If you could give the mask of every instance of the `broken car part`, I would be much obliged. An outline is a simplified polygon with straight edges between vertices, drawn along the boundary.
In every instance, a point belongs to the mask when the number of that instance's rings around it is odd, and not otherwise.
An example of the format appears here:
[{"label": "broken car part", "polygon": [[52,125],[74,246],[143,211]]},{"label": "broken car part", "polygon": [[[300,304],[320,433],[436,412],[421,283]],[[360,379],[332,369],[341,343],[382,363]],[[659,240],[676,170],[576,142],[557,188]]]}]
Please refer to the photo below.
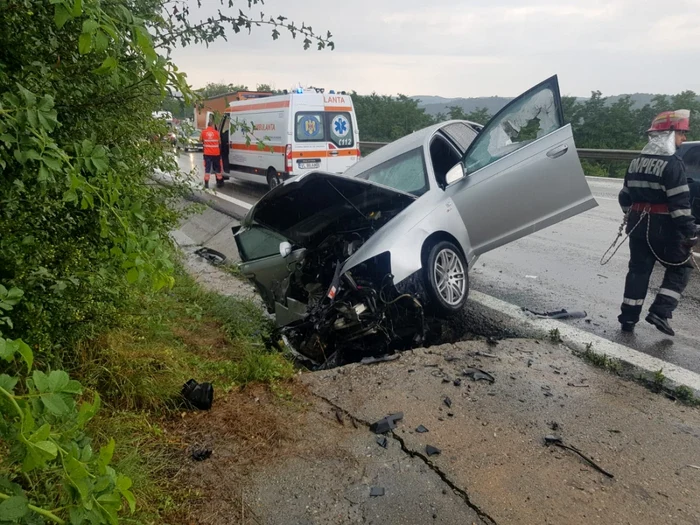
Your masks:
[{"label": "broken car part", "polygon": [[430,458],[430,456],[439,455],[442,451],[436,447],[430,445],[426,445],[426,453]]},{"label": "broken car part", "polygon": [[428,429],[422,425],[420,425],[414,430],[418,433],[424,433],[428,432]]},{"label": "broken car part", "polygon": [[559,320],[568,319],[578,319],[587,317],[587,313],[584,311],[570,311],[563,309],[555,311],[547,312],[538,312],[525,308],[521,309],[530,313],[540,318],[559,319]]},{"label": "broken car part", "polygon": [[544,439],[545,445],[548,446],[553,445],[574,452],[587,462],[591,466],[596,470],[606,476],[610,478],[614,478],[613,474],[608,472],[598,465],[592,460],[586,456],[579,450],[573,446],[564,444],[563,439],[560,437],[552,435],[547,435]]},{"label": "broken car part", "polygon": [[371,497],[375,497],[384,496],[385,494],[385,489],[382,487],[371,487],[370,491],[370,495]]},{"label": "broken car part", "polygon": [[403,419],[403,413],[399,412],[385,417],[378,421],[370,425],[370,430],[376,434],[383,434],[397,427],[396,422]]},{"label": "broken car part", "polygon": [[226,256],[222,253],[207,247],[203,247],[196,250],[194,254],[199,256],[205,259],[209,262],[214,265],[219,265],[223,264],[226,260]]},{"label": "broken car part", "polygon": [[381,436],[376,438],[376,441],[379,446],[386,449],[388,446],[388,440],[385,436]]},{"label": "broken car part", "polygon": [[186,403],[201,410],[208,410],[211,408],[213,401],[213,386],[209,383],[199,383],[193,379],[189,379],[182,387],[181,394]]},{"label": "broken car part", "polygon": [[475,368],[469,368],[462,371],[462,375],[470,378],[474,381],[484,380],[494,384],[495,378],[489,373],[479,369]]},{"label": "broken car part", "polygon": [[194,448],[191,454],[192,459],[196,461],[202,461],[208,459],[212,454],[212,450],[207,448]]}]

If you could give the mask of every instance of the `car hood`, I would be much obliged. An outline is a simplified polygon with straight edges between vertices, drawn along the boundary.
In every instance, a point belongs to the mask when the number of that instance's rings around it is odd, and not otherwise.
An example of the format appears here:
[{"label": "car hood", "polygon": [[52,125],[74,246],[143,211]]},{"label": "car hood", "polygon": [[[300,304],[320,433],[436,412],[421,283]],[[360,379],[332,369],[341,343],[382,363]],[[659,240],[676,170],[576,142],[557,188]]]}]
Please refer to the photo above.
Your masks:
[{"label": "car hood", "polygon": [[350,232],[369,228],[378,229],[418,198],[413,195],[360,179],[321,172],[312,172],[289,180],[271,190],[253,206],[242,222],[243,229],[255,223],[277,232],[299,247],[313,249],[329,235],[341,231]]}]

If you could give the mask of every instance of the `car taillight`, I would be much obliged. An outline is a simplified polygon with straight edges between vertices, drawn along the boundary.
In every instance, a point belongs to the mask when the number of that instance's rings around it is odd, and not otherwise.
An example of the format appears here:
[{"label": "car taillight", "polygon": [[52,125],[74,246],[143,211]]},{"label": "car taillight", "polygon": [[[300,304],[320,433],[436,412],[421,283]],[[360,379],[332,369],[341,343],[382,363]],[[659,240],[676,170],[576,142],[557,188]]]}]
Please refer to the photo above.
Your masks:
[{"label": "car taillight", "polygon": [[286,148],[285,154],[286,168],[287,173],[291,173],[293,169],[292,156],[292,145],[287,143]]}]

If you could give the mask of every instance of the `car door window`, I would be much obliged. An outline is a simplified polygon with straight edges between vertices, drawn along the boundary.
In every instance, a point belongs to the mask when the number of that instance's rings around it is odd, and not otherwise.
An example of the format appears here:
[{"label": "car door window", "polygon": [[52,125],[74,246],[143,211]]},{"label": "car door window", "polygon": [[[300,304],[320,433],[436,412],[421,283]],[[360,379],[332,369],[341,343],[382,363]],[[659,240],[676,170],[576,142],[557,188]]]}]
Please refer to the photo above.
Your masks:
[{"label": "car door window", "polygon": [[464,163],[468,174],[476,171],[562,127],[563,121],[558,84],[555,76],[529,91],[508,105],[489,122],[473,142],[465,156]]},{"label": "car door window", "polygon": [[259,259],[279,254],[280,243],[287,241],[284,237],[263,227],[255,225],[244,231],[240,232],[237,237],[239,251],[243,260],[248,261]]}]

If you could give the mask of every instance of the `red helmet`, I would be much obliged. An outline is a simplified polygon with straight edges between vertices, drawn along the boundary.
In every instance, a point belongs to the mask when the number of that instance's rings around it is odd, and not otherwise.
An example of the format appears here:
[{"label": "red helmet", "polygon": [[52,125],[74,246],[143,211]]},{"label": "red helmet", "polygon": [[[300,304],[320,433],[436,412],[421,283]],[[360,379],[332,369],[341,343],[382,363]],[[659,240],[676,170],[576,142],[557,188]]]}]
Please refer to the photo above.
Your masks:
[{"label": "red helmet", "polygon": [[672,111],[663,112],[656,116],[647,132],[674,131],[689,131],[690,110],[678,110]]}]

